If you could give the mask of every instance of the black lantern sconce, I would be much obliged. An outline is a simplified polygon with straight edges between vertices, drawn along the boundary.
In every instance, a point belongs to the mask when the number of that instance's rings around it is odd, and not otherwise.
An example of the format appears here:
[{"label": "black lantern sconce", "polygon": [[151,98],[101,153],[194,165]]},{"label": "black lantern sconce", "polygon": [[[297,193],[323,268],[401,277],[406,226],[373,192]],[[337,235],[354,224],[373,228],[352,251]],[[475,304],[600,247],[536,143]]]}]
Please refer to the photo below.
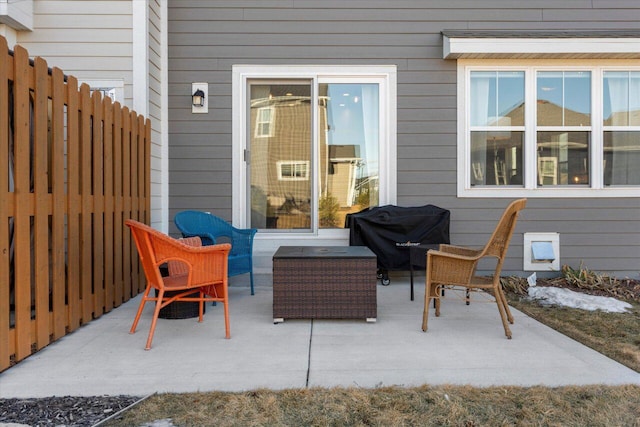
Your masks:
[{"label": "black lantern sconce", "polygon": [[203,107],[205,103],[205,94],[203,90],[199,89],[198,89],[193,93],[192,98],[192,105],[195,107]]},{"label": "black lantern sconce", "polygon": [[208,88],[208,83],[204,82],[200,82],[198,83],[192,83],[192,87],[191,91],[192,95],[192,113],[208,113],[208,104],[207,100]]}]

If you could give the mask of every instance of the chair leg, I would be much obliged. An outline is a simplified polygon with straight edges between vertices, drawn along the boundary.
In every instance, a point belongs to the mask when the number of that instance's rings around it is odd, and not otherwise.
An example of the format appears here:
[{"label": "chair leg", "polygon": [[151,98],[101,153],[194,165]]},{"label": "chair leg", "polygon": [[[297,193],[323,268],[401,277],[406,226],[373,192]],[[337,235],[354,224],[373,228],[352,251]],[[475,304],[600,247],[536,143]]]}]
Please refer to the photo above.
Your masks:
[{"label": "chair leg", "polygon": [[[495,298],[498,308],[504,329],[506,335],[508,339],[512,339],[512,334],[508,325],[506,310],[504,305],[503,298],[499,295],[497,294]],[[497,291],[498,294],[501,291]]]},{"label": "chair leg", "polygon": [[254,283],[253,272],[252,267],[249,273],[250,273],[250,279],[251,295],[254,295]]},{"label": "chair leg", "polygon": [[423,316],[422,325],[422,332],[426,332],[428,328],[428,317],[429,307],[431,299],[427,288],[425,293],[424,302]]},{"label": "chair leg", "polygon": [[151,285],[147,285],[141,301],[138,308],[137,313],[131,328],[130,330],[130,334],[136,333],[135,332],[136,328],[142,313],[145,305],[147,301],[147,298],[149,294],[151,289]]},{"label": "chair leg", "polygon": [[230,339],[230,330],[229,319],[228,300],[228,296],[223,303],[224,307],[224,311],[225,329],[225,337],[226,339]]},{"label": "chair leg", "polygon": [[199,298],[200,298],[198,302],[199,304],[199,322],[201,323],[203,320],[204,306],[205,294],[202,289],[200,289],[199,294]]},{"label": "chair leg", "polygon": [[150,350],[152,341],[156,326],[157,321],[162,304],[162,301],[164,297],[164,291],[165,290],[161,289],[158,291],[158,295],[150,329],[146,345],[145,350]]},{"label": "chair leg", "polygon": [[436,316],[440,316],[440,299],[437,295],[438,290],[439,290],[437,285],[431,283],[428,279],[425,288],[425,293],[423,315],[422,330],[426,332],[428,328],[428,318],[429,306],[433,298],[434,303],[434,307],[436,311]]},{"label": "chair leg", "polygon": [[507,301],[506,296],[502,290],[500,288],[500,296],[503,302],[503,305],[505,309],[509,323],[512,324],[514,323],[514,319],[511,312]]}]

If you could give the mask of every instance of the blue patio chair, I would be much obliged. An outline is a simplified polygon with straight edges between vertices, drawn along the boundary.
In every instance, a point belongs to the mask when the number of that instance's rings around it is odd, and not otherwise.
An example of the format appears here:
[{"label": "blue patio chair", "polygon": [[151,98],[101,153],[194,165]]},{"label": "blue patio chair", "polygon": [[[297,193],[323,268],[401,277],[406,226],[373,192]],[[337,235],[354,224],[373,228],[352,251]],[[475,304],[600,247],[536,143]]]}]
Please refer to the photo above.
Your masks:
[{"label": "blue patio chair", "polygon": [[251,295],[254,295],[254,286],[252,260],[253,238],[258,229],[239,229],[234,227],[223,219],[208,213],[199,211],[181,211],[175,215],[174,222],[184,237],[200,236],[203,245],[210,245],[222,243],[231,243],[232,247],[228,257],[228,276],[230,277],[241,274],[248,273],[250,274]]}]

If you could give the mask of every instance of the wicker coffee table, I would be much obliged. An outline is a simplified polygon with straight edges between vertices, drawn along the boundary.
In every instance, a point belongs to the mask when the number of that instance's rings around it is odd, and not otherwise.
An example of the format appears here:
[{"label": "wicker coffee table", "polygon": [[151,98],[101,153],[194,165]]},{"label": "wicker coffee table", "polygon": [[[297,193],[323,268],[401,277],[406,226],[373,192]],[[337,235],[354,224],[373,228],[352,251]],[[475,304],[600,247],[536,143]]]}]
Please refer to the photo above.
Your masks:
[{"label": "wicker coffee table", "polygon": [[281,246],[273,256],[273,312],[274,324],[289,319],[351,319],[360,318],[374,323],[377,316],[376,274],[377,262],[375,254],[365,246]]}]

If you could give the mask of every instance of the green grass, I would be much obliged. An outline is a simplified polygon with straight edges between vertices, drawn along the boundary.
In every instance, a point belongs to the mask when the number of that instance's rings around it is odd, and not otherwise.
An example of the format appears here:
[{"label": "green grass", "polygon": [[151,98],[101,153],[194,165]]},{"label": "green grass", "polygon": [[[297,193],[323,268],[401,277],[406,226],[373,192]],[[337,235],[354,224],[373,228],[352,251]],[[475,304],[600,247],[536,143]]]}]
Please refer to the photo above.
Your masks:
[{"label": "green grass", "polygon": [[[154,395],[122,414],[120,419],[109,421],[106,426],[140,426],[158,419],[170,419],[175,426],[466,426],[640,426],[640,386],[506,387],[477,388],[465,386],[425,386],[411,388],[387,387],[372,389],[351,388],[270,390],[263,389],[239,393],[226,393],[220,392]],[[511,305],[555,329],[639,372],[640,368],[640,301],[630,300],[634,309],[629,313],[608,313],[556,307],[546,307],[525,299],[521,287],[508,295]]]}]

